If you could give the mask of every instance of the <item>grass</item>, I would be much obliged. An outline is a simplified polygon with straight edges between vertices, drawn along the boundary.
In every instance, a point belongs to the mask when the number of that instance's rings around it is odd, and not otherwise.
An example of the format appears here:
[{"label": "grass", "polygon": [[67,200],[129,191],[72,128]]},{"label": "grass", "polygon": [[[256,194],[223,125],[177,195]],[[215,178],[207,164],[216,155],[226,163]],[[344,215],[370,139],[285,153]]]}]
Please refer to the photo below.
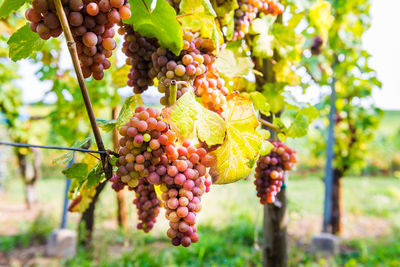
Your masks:
[{"label": "grass", "polygon": [[[135,221],[135,209],[128,203],[131,226],[124,234],[116,229],[115,210],[115,193],[107,187],[96,210],[97,224],[95,235],[96,248],[92,254],[81,249],[75,258],[62,264],[69,266],[259,266],[261,262],[261,253],[256,245],[261,238],[262,216],[262,206],[258,204],[253,185],[250,181],[243,181],[225,186],[213,186],[211,192],[203,197],[203,210],[199,215],[199,226],[200,242],[188,248],[173,248],[165,236],[167,225],[162,214],[153,232],[147,235],[134,229]],[[396,266],[400,251],[400,233],[394,231],[399,226],[400,211],[398,207],[400,203],[400,180],[389,177],[347,177],[343,179],[343,204],[346,217],[362,218],[367,225],[370,219],[378,218],[390,222],[394,230],[386,232],[384,237],[377,239],[360,236],[354,239],[346,239],[344,243],[347,252],[336,259],[327,260],[314,258],[306,252],[310,236],[303,232],[304,238],[300,241],[295,239],[304,230],[296,224],[301,220],[305,220],[309,224],[316,224],[313,233],[320,232],[320,223],[315,223],[314,218],[320,218],[322,213],[323,187],[322,180],[318,177],[303,179],[294,177],[289,182],[288,187],[290,216],[289,231],[294,241],[291,242],[290,257],[291,266]],[[19,247],[30,246],[35,243],[41,243],[52,227],[56,226],[60,218],[64,186],[64,180],[60,178],[44,178],[39,183],[40,200],[43,214],[38,223],[17,222],[21,234],[15,236],[1,237],[0,251],[9,251]],[[11,204],[23,202],[20,180],[7,181],[6,194],[1,200]],[[69,214],[69,228],[75,228],[78,219],[77,215]],[[357,223],[352,222],[344,224],[347,232],[357,231]],[[127,194],[127,201],[131,202],[133,194]]]}]

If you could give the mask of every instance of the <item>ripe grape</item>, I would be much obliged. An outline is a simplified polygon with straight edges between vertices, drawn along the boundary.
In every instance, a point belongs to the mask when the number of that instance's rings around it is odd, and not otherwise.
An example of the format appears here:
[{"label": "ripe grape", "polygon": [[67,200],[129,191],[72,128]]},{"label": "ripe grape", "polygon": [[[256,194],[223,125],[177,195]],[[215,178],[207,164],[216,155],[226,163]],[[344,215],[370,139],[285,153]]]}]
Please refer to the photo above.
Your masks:
[{"label": "ripe grape", "polygon": [[288,147],[280,141],[270,141],[274,146],[269,154],[265,156],[262,156],[258,159],[257,164],[255,178],[256,178],[254,183],[257,191],[257,195],[260,199],[261,204],[272,203],[274,202],[277,194],[279,193],[284,182],[284,177],[285,171],[291,170],[296,162],[297,162],[296,151]]},{"label": "ripe grape", "polygon": [[128,86],[133,87],[134,93],[141,93],[145,91],[150,86],[154,84],[153,81],[157,74],[152,65],[152,53],[157,50],[158,46],[159,46],[157,40],[154,38],[147,38],[143,37],[136,32],[131,25],[124,25],[120,28],[125,32],[124,39],[123,48],[122,50],[128,58],[127,59],[126,64],[132,66],[128,75]]},{"label": "ripe grape", "polygon": [[311,47],[311,51],[313,55],[317,55],[321,54],[322,50],[323,40],[320,36],[317,36],[313,38],[313,43]]},{"label": "ripe grape", "polygon": [[153,185],[148,182],[145,178],[140,178],[138,185],[134,189],[136,196],[135,200],[132,202],[136,205],[139,222],[137,225],[137,229],[141,229],[146,233],[150,231],[153,227],[157,217],[160,211],[160,202],[158,199]]},{"label": "ripe grape", "polygon": [[[250,26],[254,19],[258,17],[259,13],[269,14],[273,16],[276,16],[283,13],[284,6],[276,0],[241,0],[237,1],[239,7],[235,10],[234,17],[235,26],[233,40],[242,39],[249,31]],[[225,1],[223,0],[218,0],[216,5],[223,5]]]},{"label": "ripe grape", "polygon": [[185,140],[184,146],[176,147],[172,144],[167,145],[166,149],[167,161],[163,163],[165,168],[160,180],[164,189],[162,197],[166,209],[167,219],[170,220],[170,228],[166,234],[171,240],[172,244],[176,246],[181,245],[186,247],[198,241],[197,228],[195,227],[196,219],[196,213],[201,210],[201,197],[204,192],[208,192],[211,181],[205,171],[201,176],[197,168],[200,166],[205,167],[198,161],[194,164],[189,161],[190,156],[196,154],[198,158],[202,159],[207,155],[204,153],[201,158],[196,152],[202,150],[197,149]]},{"label": "ripe grape", "polygon": [[[77,48],[83,74],[86,79],[91,76],[98,81],[104,78],[104,70],[110,68],[111,64],[106,58],[112,57],[112,50],[116,49],[116,44],[113,38],[115,34],[113,26],[121,23],[121,18],[126,19],[130,19],[130,8],[128,0],[84,0],[62,0],[64,10],[68,20]],[[61,25],[57,16],[55,7],[52,1],[42,0],[33,0],[32,4],[33,8],[28,9],[25,14],[26,19],[31,22],[30,27],[33,32],[37,32],[41,38],[46,40],[52,37],[58,37],[62,32]],[[88,57],[93,58],[93,60],[87,60]]]}]

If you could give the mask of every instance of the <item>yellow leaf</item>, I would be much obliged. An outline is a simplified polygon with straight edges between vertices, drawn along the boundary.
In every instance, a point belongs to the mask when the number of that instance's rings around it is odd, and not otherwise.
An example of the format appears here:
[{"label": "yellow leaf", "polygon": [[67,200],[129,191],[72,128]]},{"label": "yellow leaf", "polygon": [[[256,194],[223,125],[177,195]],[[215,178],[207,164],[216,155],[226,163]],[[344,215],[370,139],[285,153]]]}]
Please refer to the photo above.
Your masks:
[{"label": "yellow leaf", "polygon": [[327,38],[329,30],[331,27],[334,20],[334,18],[331,14],[331,4],[328,2],[323,0],[319,0],[311,7],[309,15],[312,22],[317,28],[320,33],[323,40],[325,41]]},{"label": "yellow leaf", "polygon": [[213,177],[214,183],[221,184],[231,183],[248,176],[256,160],[261,147],[262,137],[256,130],[259,124],[250,100],[235,93],[228,96],[227,102],[224,106],[224,113],[226,128],[226,136],[224,142],[221,146],[211,153],[215,160],[211,168],[210,172]]}]

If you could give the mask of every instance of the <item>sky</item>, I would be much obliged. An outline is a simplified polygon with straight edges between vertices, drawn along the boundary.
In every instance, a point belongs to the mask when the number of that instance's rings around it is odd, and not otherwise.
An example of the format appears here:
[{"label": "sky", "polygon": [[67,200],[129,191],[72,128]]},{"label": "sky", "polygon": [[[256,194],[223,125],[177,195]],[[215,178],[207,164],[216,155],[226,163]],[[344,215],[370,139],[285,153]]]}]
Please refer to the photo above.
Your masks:
[{"label": "sky", "polygon": [[[372,55],[370,66],[376,70],[378,75],[378,79],[383,83],[382,89],[373,90],[373,97],[377,106],[383,109],[389,110],[396,109],[400,110],[400,73],[398,61],[400,63],[400,36],[398,28],[400,27],[400,17],[398,13],[400,9],[400,0],[372,0],[371,12],[372,20],[371,28],[363,35],[363,47]],[[18,81],[18,85],[23,89],[23,99],[25,103],[31,103],[41,100],[45,92],[50,89],[51,84],[39,82],[34,73],[38,70],[38,66],[31,63],[27,60],[20,60],[19,74],[23,77]],[[319,97],[319,91],[314,89],[309,91],[306,98],[315,99]],[[64,46],[64,51],[63,55],[66,59],[61,62],[71,62]],[[49,95],[47,100],[51,101],[53,97]]]}]

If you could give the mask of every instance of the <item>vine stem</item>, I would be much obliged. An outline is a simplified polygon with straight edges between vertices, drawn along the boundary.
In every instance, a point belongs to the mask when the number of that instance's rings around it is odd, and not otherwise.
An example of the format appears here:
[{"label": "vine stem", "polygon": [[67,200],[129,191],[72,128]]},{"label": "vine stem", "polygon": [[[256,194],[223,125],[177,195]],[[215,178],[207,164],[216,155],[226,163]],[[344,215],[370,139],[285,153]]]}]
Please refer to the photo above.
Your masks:
[{"label": "vine stem", "polygon": [[177,15],[176,18],[177,19],[179,20],[180,18],[193,15],[193,13],[189,13],[185,14]]},{"label": "vine stem", "polygon": [[[98,128],[95,116],[88,92],[86,85],[84,81],[84,77],[80,65],[75,41],[71,32],[66,15],[63,8],[61,0],[54,0],[55,5],[57,12],[58,17],[60,21],[66,40],[76,74],[79,85],[84,101],[91,125],[92,129],[96,142],[99,151],[106,151],[103,143],[99,128]],[[100,154],[104,171],[107,179],[112,177],[112,167],[109,163],[109,157],[105,154]]]},{"label": "vine stem", "polygon": [[281,132],[281,129],[273,124],[261,118],[258,118],[258,121],[262,124],[268,127],[278,133]]},{"label": "vine stem", "polygon": [[171,106],[175,104],[177,96],[177,82],[174,80],[172,80],[170,86],[170,94],[169,105]]}]

